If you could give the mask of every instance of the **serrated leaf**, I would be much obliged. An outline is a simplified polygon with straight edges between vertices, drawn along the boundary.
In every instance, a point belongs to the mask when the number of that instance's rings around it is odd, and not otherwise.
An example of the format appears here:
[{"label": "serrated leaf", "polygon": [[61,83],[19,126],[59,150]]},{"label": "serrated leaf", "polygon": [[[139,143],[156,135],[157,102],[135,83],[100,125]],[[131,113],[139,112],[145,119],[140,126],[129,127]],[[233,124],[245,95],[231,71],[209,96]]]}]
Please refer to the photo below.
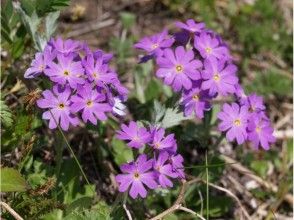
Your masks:
[{"label": "serrated leaf", "polygon": [[166,110],[164,106],[156,100],[154,100],[154,119],[155,123],[158,123],[163,117]]},{"label": "serrated leaf", "polygon": [[0,186],[1,192],[22,192],[27,190],[28,186],[25,180],[17,170],[11,168],[7,168],[3,167],[5,168],[0,168],[1,175],[1,179]]},{"label": "serrated leaf", "polygon": [[6,127],[10,127],[12,125],[13,121],[13,116],[10,109],[9,108],[5,103],[5,102],[1,100],[0,103],[0,112],[1,124],[2,124]]},{"label": "serrated leaf", "polygon": [[70,214],[71,213],[75,211],[82,211],[84,209],[90,208],[92,203],[93,198],[86,196],[84,197],[79,198],[74,201],[69,205],[68,206],[66,210],[66,213]]},{"label": "serrated leaf", "polygon": [[180,110],[177,108],[171,109],[173,108],[168,108],[166,111],[164,116],[161,122],[161,126],[164,128],[169,128],[180,124],[181,122],[181,121],[190,119],[189,117],[185,117],[182,111],[178,111]]}]

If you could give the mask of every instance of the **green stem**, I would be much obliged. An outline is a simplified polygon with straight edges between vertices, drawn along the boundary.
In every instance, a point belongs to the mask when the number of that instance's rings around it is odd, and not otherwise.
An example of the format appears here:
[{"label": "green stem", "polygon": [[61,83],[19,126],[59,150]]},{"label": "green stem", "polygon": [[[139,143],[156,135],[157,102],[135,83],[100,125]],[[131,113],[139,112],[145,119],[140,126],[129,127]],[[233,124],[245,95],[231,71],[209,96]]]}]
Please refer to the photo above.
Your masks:
[{"label": "green stem", "polygon": [[198,169],[203,168],[207,168],[218,167],[228,165],[235,164],[238,162],[234,162],[232,163],[220,163],[216,164],[204,165],[199,165],[193,166],[183,167],[186,169],[195,169],[200,168]]},{"label": "green stem", "polygon": [[90,185],[90,183],[83,170],[80,163],[79,162],[67,139],[65,136],[65,135],[57,121],[51,111],[52,110],[49,110],[54,120],[57,125],[58,129],[60,132],[66,144],[66,145],[68,148],[73,157],[79,168],[84,178],[88,185]]},{"label": "green stem", "polygon": [[206,173],[206,219],[209,220],[209,184],[208,186],[209,180],[208,165],[208,161],[207,156],[208,152],[206,151],[205,157]]},{"label": "green stem", "polygon": [[62,160],[62,156],[64,143],[61,136],[59,135],[61,134],[57,134],[57,142],[55,146],[56,154],[56,162],[55,173],[57,181],[58,181],[60,173],[61,166]]},{"label": "green stem", "polygon": [[[56,157],[56,163],[55,172],[56,180],[58,183],[59,179],[60,173],[62,161],[62,156],[64,147],[64,143],[62,138],[60,134],[58,133],[57,132],[56,137],[57,140],[55,145]],[[57,199],[57,187],[54,192],[55,199]]]}]

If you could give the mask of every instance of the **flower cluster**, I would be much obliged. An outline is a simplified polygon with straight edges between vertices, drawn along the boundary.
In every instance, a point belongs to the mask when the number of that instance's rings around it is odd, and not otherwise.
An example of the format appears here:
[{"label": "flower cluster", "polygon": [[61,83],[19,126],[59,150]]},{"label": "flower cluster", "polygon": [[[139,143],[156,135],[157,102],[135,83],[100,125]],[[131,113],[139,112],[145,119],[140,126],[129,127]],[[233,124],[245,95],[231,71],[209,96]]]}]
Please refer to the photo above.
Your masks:
[{"label": "flower cluster", "polygon": [[226,103],[222,106],[222,111],[218,113],[218,118],[221,121],[218,127],[220,131],[226,132],[226,138],[230,141],[236,140],[238,144],[242,144],[243,142],[247,140],[253,143],[253,145],[257,150],[260,145],[263,149],[268,150],[270,146],[270,144],[275,142],[275,138],[273,135],[273,129],[271,125],[270,121],[265,112],[265,108],[262,97],[252,94],[247,97],[242,91],[241,94],[237,99],[237,102],[233,103],[230,105]]},{"label": "flower cluster", "polygon": [[131,121],[128,125],[122,124],[121,130],[117,131],[117,139],[128,141],[127,146],[136,149],[144,148],[145,153],[140,154],[136,160],[126,164],[121,165],[120,168],[123,174],[116,175],[116,180],[119,184],[119,192],[125,192],[130,188],[129,193],[132,198],[136,198],[140,195],[143,199],[147,194],[146,188],[154,189],[159,187],[166,188],[174,186],[171,179],[180,179],[184,178],[183,157],[177,153],[177,145],[174,134],[165,135],[165,129],[152,127],[148,129],[139,126],[137,122]]},{"label": "flower cluster", "polygon": [[112,54],[105,53],[101,50],[91,51],[87,44],[78,41],[70,40],[63,41],[60,37],[49,41],[43,52],[36,53],[35,57],[30,66],[25,73],[24,77],[30,79],[42,75],[47,76],[53,85],[52,89],[43,91],[42,98],[37,101],[38,107],[47,110],[43,113],[42,118],[49,121],[49,129],[55,129],[58,123],[63,130],[68,130],[70,125],[77,126],[80,122],[80,116],[85,123],[89,122],[96,125],[98,120],[102,121],[107,119],[106,113],[112,113],[118,115],[124,115],[125,106],[121,103],[127,99],[128,90],[119,82],[118,74],[110,68],[109,63],[112,58]]},{"label": "flower cluster", "polygon": [[166,30],[161,33],[148,37],[143,38],[139,43],[135,44],[135,48],[145,50],[148,54],[141,59],[142,63],[149,59],[155,59],[157,66],[156,76],[163,80],[164,84],[171,86],[175,92],[182,92],[181,105],[186,116],[193,114],[198,118],[203,119],[205,111],[209,111],[212,107],[212,100],[219,96],[225,96],[234,95],[236,102],[231,105],[224,103],[223,111],[219,113],[218,117],[221,121],[219,128],[220,131],[226,132],[226,136],[229,141],[237,140],[238,144],[242,144],[246,140],[251,141],[257,149],[260,144],[265,149],[269,149],[269,144],[274,142],[273,131],[270,122],[265,113],[262,98],[253,94],[246,96],[239,84],[239,80],[237,76],[237,67],[233,63],[232,57],[227,46],[220,36],[211,30],[206,28],[204,23],[198,23],[189,18],[186,23],[176,22],[176,26],[182,30],[170,36]]}]

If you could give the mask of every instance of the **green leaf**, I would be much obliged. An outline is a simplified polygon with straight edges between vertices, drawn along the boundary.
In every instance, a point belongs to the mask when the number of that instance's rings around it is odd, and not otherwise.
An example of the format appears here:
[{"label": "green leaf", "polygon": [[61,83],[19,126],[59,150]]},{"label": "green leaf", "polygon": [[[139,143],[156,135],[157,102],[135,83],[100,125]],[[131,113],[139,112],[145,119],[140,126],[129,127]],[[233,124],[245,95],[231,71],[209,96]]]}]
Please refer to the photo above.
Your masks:
[{"label": "green leaf", "polygon": [[41,20],[38,16],[35,10],[29,15],[17,4],[15,4],[15,8],[21,17],[22,22],[25,26],[28,32],[32,38],[34,42],[36,49],[39,49],[37,50],[42,51],[41,45],[38,44],[37,38],[36,36],[40,34],[37,31],[39,25],[41,21]]},{"label": "green leaf", "polygon": [[140,76],[139,72],[136,72],[134,75],[135,83],[136,95],[137,99],[141,102],[140,103],[144,104],[146,101],[144,90],[144,78],[141,76]]},{"label": "green leaf", "polygon": [[96,219],[110,220],[110,212],[111,210],[109,206],[102,200],[100,200],[97,204],[93,206],[91,210],[76,210],[71,213],[64,218],[66,220],[98,220]]},{"label": "green leaf", "polygon": [[48,14],[45,19],[46,31],[46,36],[47,40],[49,40],[55,31],[57,27],[57,19],[59,18],[60,14],[60,13],[58,10],[57,12],[53,12]]},{"label": "green leaf", "polygon": [[21,3],[21,7],[28,16],[32,15],[33,12],[36,6],[36,1],[34,0],[21,0],[20,3]]},{"label": "green leaf", "polygon": [[27,190],[28,186],[25,180],[17,170],[11,168],[7,168],[3,167],[5,168],[0,168],[1,175],[1,179],[0,186],[1,192],[22,192]]},{"label": "green leaf", "polygon": [[132,27],[135,24],[136,18],[135,14],[127,12],[122,12],[121,14],[120,12],[120,17],[124,28],[128,29]]},{"label": "green leaf", "polygon": [[155,79],[151,79],[149,83],[148,84],[147,88],[145,89],[145,93],[146,101],[154,100],[154,99],[158,98],[160,94],[162,91],[162,85],[159,81]]},{"label": "green leaf", "polygon": [[153,119],[154,117],[154,122],[156,123],[160,122],[160,121],[163,117],[165,113],[166,109],[165,108],[161,103],[156,100],[154,100],[154,114]]},{"label": "green leaf", "polygon": [[24,50],[24,38],[19,38],[13,41],[15,42],[12,45],[12,49],[11,51],[13,58],[17,59],[18,58],[23,54]]},{"label": "green leaf", "polygon": [[59,209],[54,209],[54,210],[47,214],[46,214],[39,219],[46,220],[61,220],[65,219],[63,217],[63,211]]},{"label": "green leaf", "polygon": [[190,119],[189,117],[185,117],[182,111],[179,110],[177,106],[176,108],[168,108],[166,111],[161,123],[161,126],[164,128],[169,128],[178,125],[184,120],[186,120]]},{"label": "green leaf", "polygon": [[262,95],[268,96],[271,94],[276,94],[281,96],[285,96],[292,97],[292,86],[293,80],[281,74],[277,71],[273,72],[274,71],[270,71],[265,74],[263,74],[259,72],[256,73],[256,78],[245,86],[247,92],[255,92]]},{"label": "green leaf", "polygon": [[90,208],[92,203],[93,198],[85,196],[85,197],[78,198],[78,199],[74,201],[67,207],[66,212],[66,213],[70,214],[69,213],[76,211],[82,211],[84,209]]},{"label": "green leaf", "polygon": [[125,163],[133,160],[133,154],[132,150],[128,147],[126,145],[124,142],[116,139],[113,139],[112,141],[112,145],[114,153],[114,158],[116,163],[119,165],[123,163]]},{"label": "green leaf", "polygon": [[268,169],[268,162],[266,161],[260,161],[254,160],[256,161],[252,161],[252,163],[250,165],[253,170],[260,176],[262,177],[266,177],[266,173]]},{"label": "green leaf", "polygon": [[13,14],[13,9],[12,0],[7,0],[5,5],[2,10],[1,13],[2,15],[2,13],[6,15],[5,16],[8,22]]},{"label": "green leaf", "polygon": [[13,116],[10,109],[9,108],[5,103],[4,101],[0,100],[0,113],[1,123],[6,127],[10,127],[12,125],[13,121]]},{"label": "green leaf", "polygon": [[293,161],[293,138],[292,138],[288,140],[287,141],[287,157],[288,163]]}]

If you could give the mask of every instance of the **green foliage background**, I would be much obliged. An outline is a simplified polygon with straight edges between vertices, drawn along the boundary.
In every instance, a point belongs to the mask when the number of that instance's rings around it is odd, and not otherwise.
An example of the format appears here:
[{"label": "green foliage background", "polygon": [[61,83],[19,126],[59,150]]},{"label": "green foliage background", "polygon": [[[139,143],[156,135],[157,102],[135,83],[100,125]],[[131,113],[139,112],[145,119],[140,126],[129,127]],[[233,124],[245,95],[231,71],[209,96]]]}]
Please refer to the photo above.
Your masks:
[{"label": "green foliage background", "polygon": [[[118,171],[118,166],[134,157],[134,153],[124,143],[113,138],[109,142],[105,141],[119,126],[118,122],[111,119],[96,126],[90,126],[66,135],[73,147],[90,180],[91,184],[85,182],[76,163],[70,154],[64,150],[67,146],[58,131],[49,131],[41,118],[41,114],[33,107],[28,108],[23,99],[33,87],[48,88],[48,82],[37,81],[33,83],[23,79],[24,72],[37,50],[41,50],[56,30],[60,13],[70,4],[70,0],[22,0],[14,3],[10,0],[1,2],[1,46],[6,53],[1,65],[1,82],[3,86],[1,95],[0,112],[2,128],[1,149],[2,160],[6,168],[1,168],[1,188],[5,199],[24,219],[125,219],[125,212],[121,206],[122,201],[127,204],[138,219],[144,219],[143,213],[154,215],[171,206],[178,195],[179,183],[170,191],[158,189],[144,200],[130,200],[123,194],[116,197],[117,191],[107,192],[112,184],[111,179]],[[278,1],[255,0],[252,5],[232,0],[223,1],[205,0],[160,0],[157,4],[175,20],[190,18],[205,22],[207,26],[218,32],[232,47],[239,69],[239,76],[247,92],[254,92],[264,96],[270,111],[281,103],[292,103],[292,85],[293,35]],[[105,48],[115,53],[116,65],[122,79],[128,78],[126,72],[131,72],[133,81],[131,94],[127,104],[132,117],[144,124],[157,123],[175,133],[179,141],[180,151],[187,160],[186,165],[195,165],[200,167],[187,170],[189,174],[202,177],[205,171],[201,166],[205,165],[204,154],[210,142],[218,137],[209,128],[216,123],[216,113],[221,106],[216,104],[214,110],[208,113],[203,124],[196,124],[182,115],[177,106],[177,98],[170,89],[154,77],[154,65],[151,61],[144,64],[129,63],[131,59],[138,59],[131,45],[143,36],[134,35],[132,30],[138,27],[138,16],[135,11],[121,11],[118,17],[121,27],[121,32],[125,32],[125,37],[112,36]],[[292,187],[292,176],[288,171],[292,164],[293,139],[279,143],[269,151],[257,153],[246,149],[246,145],[235,148],[234,156],[245,166],[250,168],[255,174],[263,178],[271,178],[266,174],[273,167],[279,188],[277,193],[268,192],[261,189],[255,189],[250,192],[261,201],[279,201],[285,194],[290,192]],[[222,193],[211,192],[208,197],[210,202],[209,214],[210,218],[231,218],[234,201]],[[206,198],[200,199],[199,194],[205,196],[206,188],[204,184],[190,186],[185,195],[187,207],[200,213],[205,213]],[[227,168],[223,165],[209,169],[209,182],[218,183]],[[209,164],[222,164],[216,148],[209,148]],[[165,219],[192,219],[191,215],[181,212],[168,215]],[[17,150],[21,152],[21,157],[9,159],[4,156],[12,154]],[[284,203],[278,212],[287,213],[292,209]],[[191,154],[197,150],[197,160],[191,160]],[[5,219],[14,219],[6,212],[2,214]],[[44,159],[50,151],[54,158]],[[219,7],[219,2],[226,2],[225,7]],[[82,133],[87,140],[77,139]],[[75,142],[80,142],[84,149],[80,149]],[[11,187],[6,186],[11,182],[18,183]],[[93,146],[87,146],[90,141]]]}]

